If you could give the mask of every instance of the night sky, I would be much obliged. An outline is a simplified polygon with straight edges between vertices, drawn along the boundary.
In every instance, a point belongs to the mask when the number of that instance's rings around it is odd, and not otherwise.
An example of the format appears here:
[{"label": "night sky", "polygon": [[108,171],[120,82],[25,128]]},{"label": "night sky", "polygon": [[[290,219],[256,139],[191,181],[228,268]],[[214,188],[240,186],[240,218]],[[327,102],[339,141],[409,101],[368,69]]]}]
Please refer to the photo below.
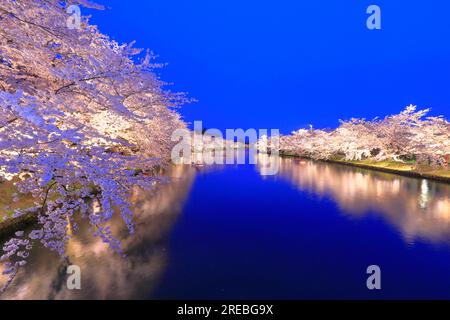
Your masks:
[{"label": "night sky", "polygon": [[[354,0],[303,1],[299,0],[258,1],[254,0],[116,0],[100,1],[109,8],[104,11],[81,10],[83,14],[92,14],[91,22],[98,25],[102,32],[121,42],[136,41],[136,47],[149,48],[158,56],[157,62],[169,64],[158,72],[163,80],[174,83],[170,90],[187,92],[199,102],[183,107],[180,111],[186,121],[202,120],[207,128],[279,128],[283,134],[312,123],[316,127],[336,127],[339,119],[354,117],[372,118],[398,112],[411,103],[423,108],[431,107],[433,115],[450,116],[450,0],[423,1],[387,0],[366,1]],[[382,30],[368,30],[366,9],[371,3],[381,7]]]}]

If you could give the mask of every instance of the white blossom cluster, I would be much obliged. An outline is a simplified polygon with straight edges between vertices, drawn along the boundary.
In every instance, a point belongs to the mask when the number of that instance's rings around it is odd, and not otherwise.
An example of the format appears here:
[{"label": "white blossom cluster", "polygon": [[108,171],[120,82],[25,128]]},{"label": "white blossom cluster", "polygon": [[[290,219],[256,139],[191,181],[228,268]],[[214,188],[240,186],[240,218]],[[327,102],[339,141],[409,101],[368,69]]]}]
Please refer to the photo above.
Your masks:
[{"label": "white blossom cluster", "polygon": [[444,117],[426,117],[430,110],[417,110],[416,106],[410,105],[401,113],[381,119],[376,119],[369,121],[365,119],[352,119],[348,121],[341,121],[340,126],[334,130],[306,129],[301,129],[281,138],[280,145],[280,152],[310,157],[314,159],[330,159],[337,158],[349,160],[397,161],[401,162],[409,160],[419,165],[423,164],[438,167],[448,167],[450,152],[450,124]]},{"label": "white blossom cluster", "polygon": [[[184,95],[167,92],[153,70],[159,65],[151,64],[152,56],[149,52],[139,59],[140,50],[133,48],[132,44],[120,45],[102,34],[83,17],[79,29],[66,28],[66,8],[71,5],[98,6],[87,1],[31,0],[1,0],[0,5],[0,179],[13,179],[18,192],[33,195],[36,207],[14,212],[16,217],[31,211],[38,213],[39,228],[28,233],[18,232],[15,237],[6,243],[1,261],[8,261],[9,268],[4,272],[13,276],[19,267],[25,264],[26,253],[36,240],[64,256],[69,227],[77,229],[73,217],[79,214],[89,220],[96,234],[120,252],[120,245],[111,233],[107,223],[115,213],[120,214],[132,233],[133,221],[129,198],[134,185],[151,188],[160,178],[154,174],[167,163],[173,143],[170,138],[173,131],[186,126],[174,108],[186,102]],[[94,201],[99,210],[93,211]]]}]

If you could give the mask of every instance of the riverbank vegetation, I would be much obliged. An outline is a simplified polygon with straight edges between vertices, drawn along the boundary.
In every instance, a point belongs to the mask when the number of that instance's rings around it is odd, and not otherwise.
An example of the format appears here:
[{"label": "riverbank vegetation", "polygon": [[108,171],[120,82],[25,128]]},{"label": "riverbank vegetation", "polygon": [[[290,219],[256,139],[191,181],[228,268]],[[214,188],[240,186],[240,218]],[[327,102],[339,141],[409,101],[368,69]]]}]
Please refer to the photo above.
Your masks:
[{"label": "riverbank vegetation", "polygon": [[428,116],[429,109],[419,110],[414,106],[408,106],[405,110],[398,114],[379,119],[370,120],[362,119],[352,119],[348,121],[341,121],[339,127],[333,130],[314,129],[311,125],[309,129],[301,129],[279,139],[280,154],[301,156],[319,160],[328,160],[402,172],[415,172],[431,176],[450,177],[449,167],[450,153],[450,123],[442,116]]}]

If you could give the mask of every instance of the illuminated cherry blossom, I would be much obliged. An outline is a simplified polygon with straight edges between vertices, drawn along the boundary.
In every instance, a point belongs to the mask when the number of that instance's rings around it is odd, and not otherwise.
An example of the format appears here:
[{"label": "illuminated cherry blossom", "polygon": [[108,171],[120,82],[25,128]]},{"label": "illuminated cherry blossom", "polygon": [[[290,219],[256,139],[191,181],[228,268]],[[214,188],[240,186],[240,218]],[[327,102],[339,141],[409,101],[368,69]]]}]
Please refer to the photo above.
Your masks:
[{"label": "illuminated cherry blossom", "polygon": [[348,121],[342,121],[339,127],[334,130],[329,130],[301,129],[281,138],[280,148],[281,152],[306,156],[315,159],[323,159],[342,158],[346,160],[359,160],[370,159],[376,161],[392,160],[402,162],[409,160],[415,161],[417,165],[426,165],[448,167],[448,156],[450,152],[450,123],[442,117],[426,117],[430,110],[418,110],[412,104],[399,114],[390,116],[383,119],[375,119],[371,121],[363,119],[352,119]]},{"label": "illuminated cherry blossom", "polygon": [[[184,95],[171,93],[163,89],[164,85],[153,72],[159,65],[153,64],[150,51],[143,55],[130,44],[121,45],[102,34],[82,16],[80,29],[67,28],[66,23],[69,16],[65,9],[70,5],[82,5],[100,9],[101,7],[87,1],[65,1],[3,0],[0,5],[0,178],[13,179],[19,193],[34,195],[35,207],[24,210],[16,210],[15,217],[31,211],[38,213],[39,227],[27,234],[20,233],[6,243],[1,261],[10,261],[6,273],[14,275],[18,267],[25,264],[26,253],[36,240],[64,256],[69,227],[76,230],[74,215],[80,214],[89,220],[95,233],[120,253],[120,244],[112,235],[107,223],[115,213],[120,214],[132,233],[133,219],[129,199],[133,186],[152,188],[160,178],[154,174],[167,163],[173,143],[170,138],[172,131],[186,126],[174,108],[186,102]],[[91,210],[95,201],[99,210]]]}]

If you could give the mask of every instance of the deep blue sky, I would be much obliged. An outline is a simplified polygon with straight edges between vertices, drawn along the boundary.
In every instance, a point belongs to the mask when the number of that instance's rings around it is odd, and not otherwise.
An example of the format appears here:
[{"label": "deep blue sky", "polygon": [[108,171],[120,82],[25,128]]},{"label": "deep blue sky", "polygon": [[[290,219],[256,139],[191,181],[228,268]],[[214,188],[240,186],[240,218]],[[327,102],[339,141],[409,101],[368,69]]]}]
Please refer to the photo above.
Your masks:
[{"label": "deep blue sky", "polygon": [[[167,67],[159,71],[162,79],[174,83],[172,90],[187,92],[199,102],[184,107],[181,111],[186,121],[202,120],[207,128],[279,128],[284,134],[311,123],[318,127],[335,127],[340,119],[355,117],[371,118],[397,112],[410,103],[432,108],[435,115],[450,116],[450,0],[423,1],[389,0],[327,0],[308,1],[296,0],[263,1],[259,0],[118,0],[98,1],[109,7],[104,11],[92,12],[92,23],[97,24],[102,32],[121,42],[136,40],[137,47],[149,48],[159,56],[158,62],[168,63]],[[382,30],[367,30],[366,25],[366,9],[371,4],[378,4],[382,11]]]}]

